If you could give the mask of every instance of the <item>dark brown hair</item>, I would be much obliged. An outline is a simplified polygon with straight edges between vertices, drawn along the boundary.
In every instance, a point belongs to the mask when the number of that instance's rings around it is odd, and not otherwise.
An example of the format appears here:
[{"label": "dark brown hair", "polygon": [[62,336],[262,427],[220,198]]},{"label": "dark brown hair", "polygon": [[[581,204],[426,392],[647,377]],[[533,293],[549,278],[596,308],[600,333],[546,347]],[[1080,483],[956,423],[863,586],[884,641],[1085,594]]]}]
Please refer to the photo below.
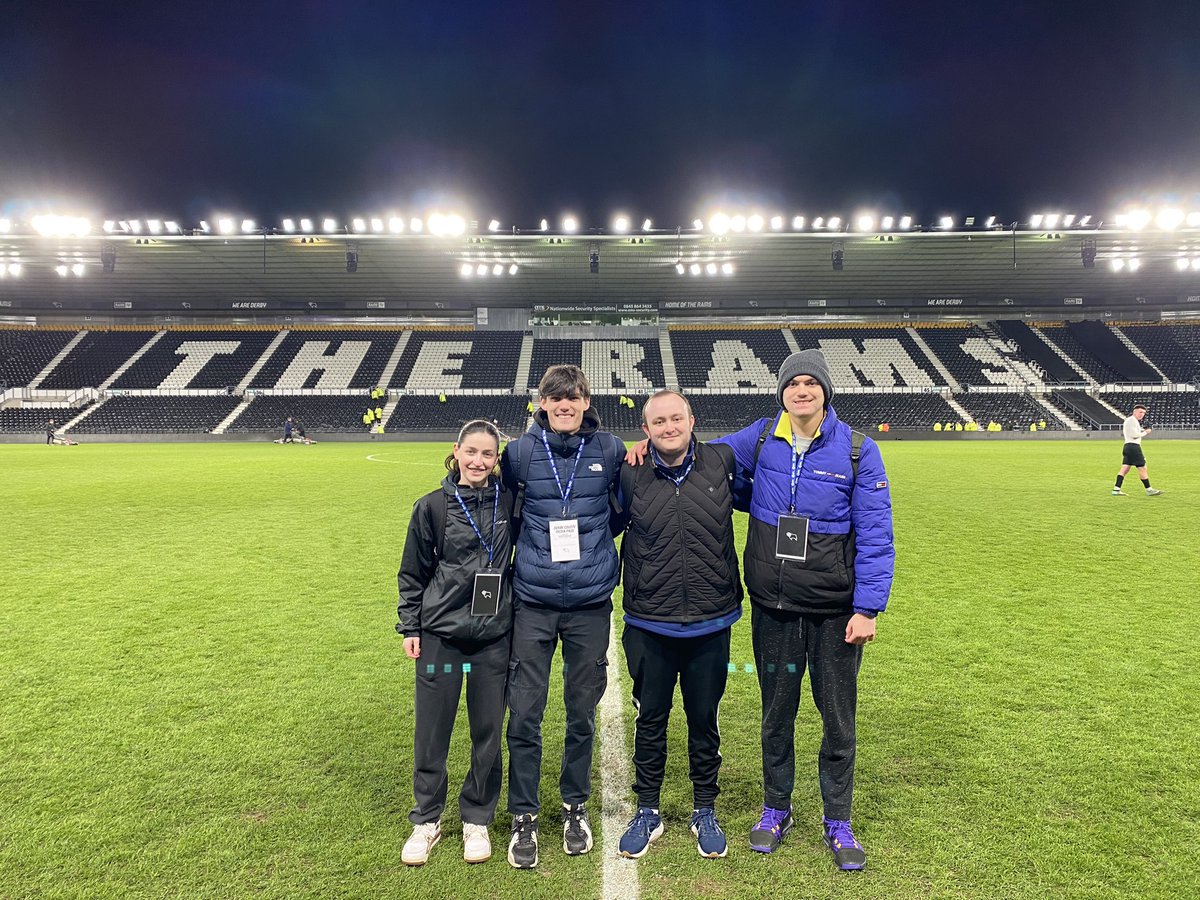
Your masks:
[{"label": "dark brown hair", "polygon": [[[501,440],[499,430],[496,425],[489,421],[482,419],[475,419],[464,424],[454,444],[461,445],[464,438],[472,434],[481,433],[488,433],[497,440],[497,451]],[[455,474],[459,474],[459,465],[452,451],[446,458],[444,463],[447,470]],[[498,462],[490,474],[498,476],[499,472]]]},{"label": "dark brown hair", "polygon": [[590,399],[590,387],[587,377],[579,366],[568,364],[560,364],[548,367],[540,382],[538,388],[540,398],[580,398],[586,400]]}]

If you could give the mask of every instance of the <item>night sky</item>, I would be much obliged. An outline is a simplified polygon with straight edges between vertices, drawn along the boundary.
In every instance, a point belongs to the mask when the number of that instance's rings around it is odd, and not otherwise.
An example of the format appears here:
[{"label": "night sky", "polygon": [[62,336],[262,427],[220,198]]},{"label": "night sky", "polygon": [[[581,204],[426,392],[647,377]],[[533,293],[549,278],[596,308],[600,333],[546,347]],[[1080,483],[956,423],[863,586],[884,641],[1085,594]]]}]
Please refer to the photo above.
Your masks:
[{"label": "night sky", "polygon": [[1054,209],[1104,215],[1125,202],[1170,202],[1200,208],[1200,4],[1035,2],[876,3],[624,2],[465,2],[423,3],[297,0],[290,2],[84,2],[7,0],[0,8],[0,212],[13,217],[44,210],[199,221],[219,210],[277,224],[284,216],[420,213],[435,205],[526,227],[573,211],[585,226],[606,227],[617,209],[664,226],[689,223],[717,205],[787,214],[851,214],[861,208],[920,216],[998,214],[1003,222]]}]

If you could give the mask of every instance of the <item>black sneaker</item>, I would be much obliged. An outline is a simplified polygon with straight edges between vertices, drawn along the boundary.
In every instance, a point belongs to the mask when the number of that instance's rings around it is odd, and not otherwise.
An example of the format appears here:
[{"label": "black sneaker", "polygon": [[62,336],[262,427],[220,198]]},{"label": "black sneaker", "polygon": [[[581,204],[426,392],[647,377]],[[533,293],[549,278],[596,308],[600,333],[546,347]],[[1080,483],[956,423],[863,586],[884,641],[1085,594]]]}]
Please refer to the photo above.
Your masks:
[{"label": "black sneaker", "polygon": [[536,814],[525,814],[514,817],[512,823],[512,833],[508,850],[508,860],[511,866],[518,869],[531,869],[536,867],[538,863],[538,827]]},{"label": "black sneaker", "polygon": [[585,854],[593,848],[593,837],[585,804],[570,805],[563,803],[564,827],[563,831],[564,839],[563,845],[565,854],[574,856]]},{"label": "black sneaker", "polygon": [[866,865],[866,855],[862,846],[854,836],[849,820],[831,820],[823,817],[823,841],[833,854],[836,865],[843,871],[862,870]]}]

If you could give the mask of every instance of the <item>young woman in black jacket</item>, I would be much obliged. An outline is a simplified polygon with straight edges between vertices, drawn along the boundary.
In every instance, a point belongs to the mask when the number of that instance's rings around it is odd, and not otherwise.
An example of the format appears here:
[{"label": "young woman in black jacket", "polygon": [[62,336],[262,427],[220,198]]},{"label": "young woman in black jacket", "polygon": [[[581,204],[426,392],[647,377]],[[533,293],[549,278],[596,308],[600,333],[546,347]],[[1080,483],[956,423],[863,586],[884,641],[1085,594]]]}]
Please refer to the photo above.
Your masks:
[{"label": "young woman in black jacket", "polygon": [[492,856],[488,830],[499,798],[502,776],[501,745],[512,622],[511,565],[512,538],[510,530],[512,497],[498,478],[499,434],[493,423],[476,419],[464,426],[446,462],[448,472],[439,489],[419,499],[413,507],[399,573],[399,625],[406,655],[416,662],[414,745],[414,807],[409,817],[415,829],[401,851],[404,864],[423,865],[441,836],[441,816],[447,800],[447,762],[451,735],[465,677],[467,709],[472,748],[470,768],[460,793],[459,806],[464,832],[464,860],[476,864]]}]

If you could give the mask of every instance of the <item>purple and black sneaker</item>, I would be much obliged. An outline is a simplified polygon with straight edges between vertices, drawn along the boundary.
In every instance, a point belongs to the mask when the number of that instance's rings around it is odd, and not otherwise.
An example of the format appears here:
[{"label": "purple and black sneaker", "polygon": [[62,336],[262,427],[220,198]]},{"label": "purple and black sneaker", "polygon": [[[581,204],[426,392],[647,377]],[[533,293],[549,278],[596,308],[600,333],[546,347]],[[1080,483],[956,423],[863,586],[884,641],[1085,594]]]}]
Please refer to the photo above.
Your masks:
[{"label": "purple and black sneaker", "polygon": [[780,845],[785,835],[790,831],[794,824],[790,808],[783,810],[764,806],[762,817],[750,834],[750,846],[752,850],[764,853],[774,852]]},{"label": "purple and black sneaker", "polygon": [[860,870],[866,867],[866,856],[863,847],[854,836],[849,820],[831,820],[823,817],[823,840],[833,854],[836,863],[841,870],[850,871]]}]

